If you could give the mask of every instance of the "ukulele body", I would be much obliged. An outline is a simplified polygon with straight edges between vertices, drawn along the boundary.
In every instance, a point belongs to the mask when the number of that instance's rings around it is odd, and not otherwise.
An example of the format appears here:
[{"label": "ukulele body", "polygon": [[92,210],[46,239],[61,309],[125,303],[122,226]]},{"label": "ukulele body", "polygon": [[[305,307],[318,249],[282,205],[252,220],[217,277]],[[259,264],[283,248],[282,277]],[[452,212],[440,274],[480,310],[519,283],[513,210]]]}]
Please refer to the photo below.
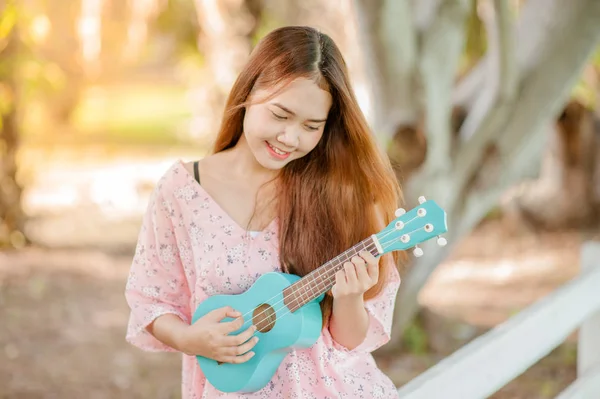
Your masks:
[{"label": "ukulele body", "polygon": [[[322,295],[292,313],[284,303],[283,290],[301,278],[295,275],[276,272],[271,272],[261,275],[246,292],[235,295],[214,295],[201,302],[193,315],[192,322],[196,321],[211,311],[223,307],[229,306],[241,313],[244,319],[244,326],[230,335],[236,335],[244,331],[253,324],[257,326],[255,335],[260,339],[251,350],[256,354],[248,361],[240,364],[223,363],[201,356],[196,356],[199,365],[208,382],[221,392],[255,392],[267,385],[290,350],[307,348],[313,345],[320,336],[322,328],[322,314],[319,302],[325,297]],[[231,321],[231,318],[224,318],[222,322]]]}]

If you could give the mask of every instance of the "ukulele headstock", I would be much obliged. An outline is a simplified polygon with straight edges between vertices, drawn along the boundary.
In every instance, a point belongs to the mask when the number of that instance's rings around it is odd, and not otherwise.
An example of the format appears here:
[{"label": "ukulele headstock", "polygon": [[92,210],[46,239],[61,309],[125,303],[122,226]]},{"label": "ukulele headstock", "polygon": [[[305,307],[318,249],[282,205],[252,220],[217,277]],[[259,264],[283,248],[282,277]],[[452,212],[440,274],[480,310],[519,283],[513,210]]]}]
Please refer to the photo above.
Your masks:
[{"label": "ukulele headstock", "polygon": [[437,236],[437,241],[438,245],[443,246],[447,243],[445,238],[440,235],[447,233],[447,216],[445,211],[433,200],[427,200],[422,195],[419,199],[420,205],[407,212],[401,208],[397,209],[395,214],[396,218],[385,228],[375,235],[381,247],[382,254],[393,251],[400,250],[405,250],[415,246],[413,253],[417,258],[423,255],[422,249],[418,247],[418,244]]}]

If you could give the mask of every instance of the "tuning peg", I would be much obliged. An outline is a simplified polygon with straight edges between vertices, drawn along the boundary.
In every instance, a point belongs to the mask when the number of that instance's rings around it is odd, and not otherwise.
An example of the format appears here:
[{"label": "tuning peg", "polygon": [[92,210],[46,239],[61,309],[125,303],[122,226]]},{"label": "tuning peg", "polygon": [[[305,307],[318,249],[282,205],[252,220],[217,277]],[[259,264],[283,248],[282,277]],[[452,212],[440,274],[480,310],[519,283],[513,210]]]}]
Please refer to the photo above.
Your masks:
[{"label": "tuning peg", "polygon": [[422,256],[424,252],[423,251],[420,247],[416,246],[414,247],[413,253],[415,257],[420,257]]},{"label": "tuning peg", "polygon": [[438,236],[437,240],[437,244],[442,247],[446,245],[447,245],[447,241],[444,237],[440,236]]},{"label": "tuning peg", "polygon": [[426,198],[423,196],[419,196],[418,199],[419,203],[422,204],[425,202],[426,202]]},{"label": "tuning peg", "polygon": [[395,216],[398,217],[399,217],[405,214],[406,212],[407,211],[403,208],[398,208],[395,212]]}]

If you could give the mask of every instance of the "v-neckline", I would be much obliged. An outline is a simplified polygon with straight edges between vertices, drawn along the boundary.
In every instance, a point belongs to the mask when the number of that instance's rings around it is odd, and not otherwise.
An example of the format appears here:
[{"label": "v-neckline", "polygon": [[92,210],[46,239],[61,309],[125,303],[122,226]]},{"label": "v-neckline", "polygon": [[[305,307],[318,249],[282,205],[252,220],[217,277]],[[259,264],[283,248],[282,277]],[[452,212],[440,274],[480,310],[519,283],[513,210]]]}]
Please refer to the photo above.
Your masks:
[{"label": "v-neckline", "polygon": [[246,236],[253,240],[261,236],[272,228],[273,224],[277,222],[278,218],[277,216],[272,219],[262,230],[248,230],[241,226],[239,222],[234,219],[214,198],[194,177],[185,167],[184,162],[179,158],[178,163],[180,167],[186,175],[189,180],[190,178],[193,182],[201,191],[214,205],[222,215],[227,219],[239,230]]}]

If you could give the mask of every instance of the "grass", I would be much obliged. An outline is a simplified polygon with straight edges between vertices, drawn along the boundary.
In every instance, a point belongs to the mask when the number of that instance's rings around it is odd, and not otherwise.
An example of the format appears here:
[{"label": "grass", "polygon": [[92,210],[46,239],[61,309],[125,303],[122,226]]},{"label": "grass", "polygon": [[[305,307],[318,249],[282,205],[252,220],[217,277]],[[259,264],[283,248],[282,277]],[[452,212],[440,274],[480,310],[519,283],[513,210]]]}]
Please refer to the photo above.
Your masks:
[{"label": "grass", "polygon": [[89,90],[75,113],[73,123],[75,130],[84,135],[94,135],[101,133],[108,141],[121,140],[141,143],[160,142],[172,143],[178,141],[175,133],[177,129],[189,119],[192,114],[189,103],[187,102],[185,89],[171,86],[146,85],[142,86],[134,85],[121,85],[113,87],[96,87]]},{"label": "grass", "polygon": [[44,116],[43,106],[33,104],[31,107],[27,107],[29,120],[23,136],[25,141],[40,145],[67,144],[98,144],[157,145],[170,145],[183,144],[187,141],[182,133],[193,114],[187,95],[187,88],[173,85],[147,83],[137,84],[132,83],[107,86],[93,86],[86,89],[73,115],[69,126],[49,126]]},{"label": "grass", "polygon": [[192,111],[187,96],[187,88],[170,84],[151,82],[144,82],[95,87],[91,87],[85,91],[74,113],[70,124],[61,126],[52,123],[48,117],[43,103],[29,103],[21,108],[26,112],[21,135],[22,140],[18,157],[20,168],[20,182],[28,185],[41,170],[51,164],[76,165],[109,161],[158,159],[166,156],[188,158],[199,157],[207,151],[206,144],[187,135],[187,124],[192,116]]}]

